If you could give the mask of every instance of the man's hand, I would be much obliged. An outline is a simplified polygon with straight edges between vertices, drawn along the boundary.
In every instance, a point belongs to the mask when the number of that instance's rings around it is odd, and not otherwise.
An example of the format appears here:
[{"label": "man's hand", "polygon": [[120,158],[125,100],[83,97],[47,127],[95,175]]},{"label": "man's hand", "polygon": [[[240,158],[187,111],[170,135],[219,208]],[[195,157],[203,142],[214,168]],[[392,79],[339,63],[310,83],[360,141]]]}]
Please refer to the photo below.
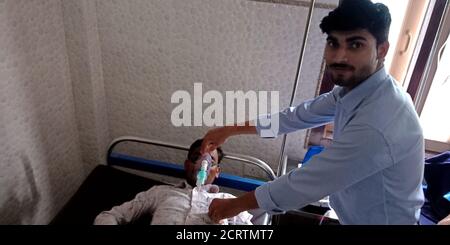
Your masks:
[{"label": "man's hand", "polygon": [[209,207],[209,212],[208,214],[212,221],[215,223],[219,224],[221,220],[228,218],[230,218],[236,216],[241,212],[238,208],[234,207],[234,203],[236,199],[237,198],[233,198],[229,199],[213,199]]},{"label": "man's hand", "polygon": [[210,205],[208,214],[211,219],[214,223],[218,223],[224,219],[233,217],[244,211],[248,210],[253,209],[259,208],[255,195],[254,191],[245,194],[237,198],[223,199],[213,199]]},{"label": "man's hand", "polygon": [[245,122],[245,126],[227,126],[219,128],[211,129],[207,133],[203,138],[202,146],[200,150],[201,154],[209,153],[213,151],[220,146],[225,143],[225,142],[230,136],[244,134],[256,134],[257,131],[255,126],[250,125],[250,122]]},{"label": "man's hand", "polygon": [[213,151],[221,145],[232,135],[233,127],[220,127],[222,128],[217,128],[209,130],[205,136],[204,135],[202,145],[200,150],[201,154],[203,154],[208,153]]}]

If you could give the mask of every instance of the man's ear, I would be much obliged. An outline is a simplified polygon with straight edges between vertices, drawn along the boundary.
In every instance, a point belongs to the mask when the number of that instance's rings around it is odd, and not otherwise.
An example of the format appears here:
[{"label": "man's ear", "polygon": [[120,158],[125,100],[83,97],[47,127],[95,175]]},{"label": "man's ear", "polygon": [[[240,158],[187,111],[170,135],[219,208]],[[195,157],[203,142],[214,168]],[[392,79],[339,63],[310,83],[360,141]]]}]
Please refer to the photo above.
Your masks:
[{"label": "man's ear", "polygon": [[220,166],[217,166],[216,178],[218,178],[220,174],[221,170]]},{"label": "man's ear", "polygon": [[377,50],[377,56],[378,60],[383,61],[384,61],[385,58],[388,52],[390,45],[388,41],[386,41],[378,45]]},{"label": "man's ear", "polygon": [[214,168],[214,172],[215,176],[213,177],[218,178],[220,174],[220,172],[221,170],[219,166],[217,166]]}]

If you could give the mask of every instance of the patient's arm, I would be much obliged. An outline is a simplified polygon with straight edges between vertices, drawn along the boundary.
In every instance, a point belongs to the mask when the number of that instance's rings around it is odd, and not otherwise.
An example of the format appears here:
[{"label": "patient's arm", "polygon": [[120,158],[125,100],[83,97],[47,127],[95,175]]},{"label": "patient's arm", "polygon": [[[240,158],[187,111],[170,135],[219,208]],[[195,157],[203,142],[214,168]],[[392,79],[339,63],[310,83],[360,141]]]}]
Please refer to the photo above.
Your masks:
[{"label": "patient's arm", "polygon": [[95,225],[116,225],[127,224],[137,220],[144,215],[149,215],[153,214],[157,204],[157,186],[144,192],[138,193],[134,199],[130,201],[123,203],[122,205],[113,207],[111,210],[101,212],[96,218],[94,222]]}]

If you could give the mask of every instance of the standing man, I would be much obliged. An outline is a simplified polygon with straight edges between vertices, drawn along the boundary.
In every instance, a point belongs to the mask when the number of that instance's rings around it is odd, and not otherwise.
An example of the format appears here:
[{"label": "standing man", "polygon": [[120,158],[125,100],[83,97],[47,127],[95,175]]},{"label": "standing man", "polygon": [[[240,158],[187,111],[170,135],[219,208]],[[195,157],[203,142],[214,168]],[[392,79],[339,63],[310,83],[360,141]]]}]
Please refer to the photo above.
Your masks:
[{"label": "standing man", "polygon": [[[388,8],[382,4],[375,4],[368,0],[346,0],[321,21],[320,27],[327,36],[325,55],[328,70],[336,87],[330,92],[278,113],[279,119],[279,130],[273,133],[272,137],[302,129],[315,127],[334,122],[334,138],[332,144],[321,153],[312,158],[308,164],[235,199],[216,199],[210,204],[209,215],[214,221],[233,216],[243,211],[259,207],[273,214],[289,210],[298,209],[329,195],[331,207],[335,210],[341,224],[417,224],[424,199],[421,185],[423,177],[424,141],[418,117],[410,97],[387,72],[384,66],[384,60],[389,48],[388,36],[391,19]],[[231,136],[242,134],[257,134],[267,138],[268,134],[261,135],[262,127],[258,120],[255,126],[228,126],[211,130],[205,135],[201,152],[210,152],[222,144]]]}]

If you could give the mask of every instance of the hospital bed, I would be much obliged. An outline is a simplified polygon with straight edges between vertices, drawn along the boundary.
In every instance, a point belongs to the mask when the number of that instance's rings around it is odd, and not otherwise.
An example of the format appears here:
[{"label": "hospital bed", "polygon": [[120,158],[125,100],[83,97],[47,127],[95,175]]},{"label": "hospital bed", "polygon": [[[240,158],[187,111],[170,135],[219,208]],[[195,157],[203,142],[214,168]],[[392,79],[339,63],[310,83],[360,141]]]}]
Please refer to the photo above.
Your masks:
[{"label": "hospital bed", "polygon": [[[116,152],[114,150],[119,144],[133,142],[140,144],[148,145],[184,151],[188,151],[189,147],[153,140],[127,136],[114,139],[108,148],[106,164],[97,166],[89,175],[69,201],[55,217],[50,224],[83,224],[88,225],[92,224],[96,216],[102,211],[109,210],[114,206],[119,205],[134,198],[137,193],[147,190],[153,186],[157,185],[168,184],[148,177],[136,174],[126,170],[136,171],[180,178],[184,178],[184,170],[182,165],[155,160],[151,160]],[[250,191],[265,183],[265,181],[241,177],[221,172],[220,176],[214,183],[220,186],[242,191]],[[266,174],[268,180],[274,180],[276,176],[268,164],[261,160],[250,156],[234,154],[225,154],[223,162],[230,160],[238,161],[250,166],[259,168]],[[260,210],[251,210],[250,212],[253,216],[252,223],[259,225],[266,225],[271,224],[271,216]],[[139,224],[146,225],[150,224],[151,217],[144,217],[132,224]]]}]

